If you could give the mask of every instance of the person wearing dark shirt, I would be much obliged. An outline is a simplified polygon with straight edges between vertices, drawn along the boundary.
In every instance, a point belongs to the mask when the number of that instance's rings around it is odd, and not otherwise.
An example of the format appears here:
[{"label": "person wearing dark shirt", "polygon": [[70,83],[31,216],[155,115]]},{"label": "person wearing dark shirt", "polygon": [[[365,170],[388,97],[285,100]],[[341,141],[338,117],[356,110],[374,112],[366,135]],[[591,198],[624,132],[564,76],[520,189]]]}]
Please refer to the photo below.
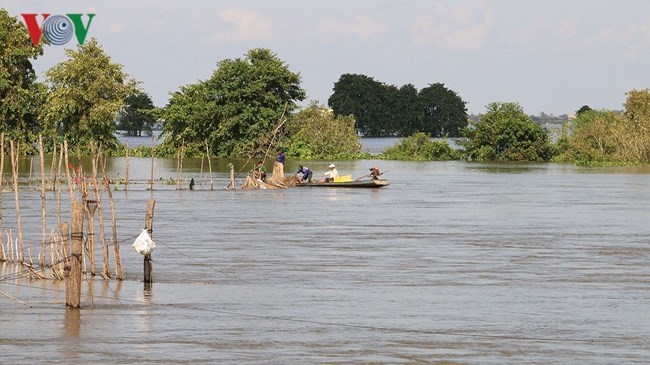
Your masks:
[{"label": "person wearing dark shirt", "polygon": [[283,151],[284,150],[280,149],[276,158],[276,161],[283,164],[284,165],[286,160],[286,156]]},{"label": "person wearing dark shirt", "polygon": [[312,182],[313,172],[313,171],[308,168],[301,165],[299,165],[299,168],[297,172],[302,174],[302,177],[301,182]]}]

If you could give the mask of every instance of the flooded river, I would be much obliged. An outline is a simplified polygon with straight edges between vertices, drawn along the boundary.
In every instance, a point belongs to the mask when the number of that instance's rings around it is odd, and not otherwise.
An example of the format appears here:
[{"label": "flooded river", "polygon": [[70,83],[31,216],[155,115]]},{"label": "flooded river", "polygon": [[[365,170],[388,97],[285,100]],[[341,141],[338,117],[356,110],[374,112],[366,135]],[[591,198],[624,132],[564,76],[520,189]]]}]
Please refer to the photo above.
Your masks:
[{"label": "flooded river", "polygon": [[[227,160],[216,164],[215,191],[209,191],[207,180],[200,178],[200,160],[190,160],[184,176],[201,182],[195,192],[161,184],[151,193],[142,184],[114,191],[125,274],[124,282],[89,280],[82,284],[82,310],[66,311],[63,283],[16,278],[16,265],[1,264],[0,290],[30,306],[0,295],[0,364],[51,364],[218,363],[259,364],[368,363],[404,364],[423,363],[468,364],[647,364],[650,357],[650,213],[650,168],[588,168],[557,164],[480,164],[457,162],[336,161],[339,172],[360,177],[377,163],[393,183],[385,189],[294,189],[257,191],[226,191]],[[156,200],[153,237],[157,244],[153,257],[155,283],[149,288],[142,283],[142,257],[128,246],[143,227],[146,202],[152,195]],[[26,239],[39,243],[41,227],[39,191],[33,190],[21,194]],[[4,192],[4,228],[14,226],[13,194]],[[133,158],[131,176],[148,178],[151,161]],[[157,160],[156,177],[174,177],[175,160]],[[124,161],[117,158],[109,164],[114,174],[123,171]],[[307,164],[316,171],[325,171],[330,161]],[[288,161],[287,172],[296,170],[299,161]],[[54,209],[53,193],[49,193],[48,209]]]}]

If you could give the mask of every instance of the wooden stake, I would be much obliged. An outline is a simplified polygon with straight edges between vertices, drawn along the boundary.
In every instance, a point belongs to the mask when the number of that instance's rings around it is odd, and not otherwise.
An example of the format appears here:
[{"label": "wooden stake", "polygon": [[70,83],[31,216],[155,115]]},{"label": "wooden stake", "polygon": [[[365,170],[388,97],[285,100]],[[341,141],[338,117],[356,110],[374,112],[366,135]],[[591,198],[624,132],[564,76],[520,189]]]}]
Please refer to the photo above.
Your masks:
[{"label": "wooden stake", "polygon": [[[148,232],[151,237],[153,232],[153,223],[155,203],[155,199],[149,199],[147,205],[147,210],[145,220],[145,228]],[[144,255],[144,283],[153,283],[153,276],[152,259],[151,254]]]},{"label": "wooden stake", "polygon": [[70,201],[71,205],[75,202],[74,193],[74,188],[70,172],[70,168],[73,166],[70,163],[69,157],[67,140],[64,140],[64,150],[65,158],[66,176],[66,180],[68,185],[70,197]]},{"label": "wooden stake", "polygon": [[42,218],[42,260],[39,260],[41,267],[45,267],[46,249],[46,210],[46,205],[45,186],[46,182],[45,175],[45,169],[44,156],[42,136],[43,135],[39,134],[39,154],[40,158],[41,180],[41,196]]},{"label": "wooden stake", "polygon": [[[130,163],[130,150],[129,145],[127,140],[126,145],[126,162],[125,181],[125,190],[128,190],[129,181]],[[110,190],[110,186],[106,188]]]},{"label": "wooden stake", "polygon": [[206,154],[208,162],[210,179],[210,189],[211,191],[214,190],[214,186],[212,173],[211,164],[210,153],[208,144],[206,139]]},{"label": "wooden stake", "polygon": [[13,139],[10,143],[11,150],[12,168],[13,181],[14,185],[15,205],[17,216],[18,232],[20,247],[18,260],[22,263],[24,262],[24,246],[22,234],[22,228],[21,213],[19,201],[18,174],[19,152],[19,141],[14,147],[14,142]]},{"label": "wooden stake", "polygon": [[[94,214],[97,207],[97,197],[94,198],[96,200],[88,199],[88,193],[86,187],[86,183],[84,178],[81,179],[83,186],[82,190],[83,192],[83,200],[88,213],[86,217],[88,224],[87,228],[88,234],[87,241],[88,253],[87,253],[90,263],[90,272],[92,276],[96,276],[95,265],[95,256],[94,245],[95,241],[94,230]],[[93,142],[91,142],[91,160],[95,160],[94,151],[95,147]]]},{"label": "wooden stake", "polygon": [[117,280],[121,281],[123,279],[122,274],[121,258],[120,253],[120,249],[119,244],[117,238],[117,229],[115,207],[110,184],[110,181],[106,173],[106,160],[104,156],[101,164],[104,183],[109,199],[111,209],[112,227],[113,236],[112,237],[112,244],[114,253],[115,265],[115,272]]},{"label": "wooden stake", "polygon": [[[152,150],[151,163],[151,172],[150,176],[151,176],[150,184],[151,196],[153,196],[154,176],[154,168],[155,158],[154,160],[155,152],[155,146],[153,146],[151,152]],[[153,135],[152,137],[152,142],[153,140]]]},{"label": "wooden stake", "polygon": [[56,164],[57,160],[57,146],[56,139],[53,139],[53,151],[51,165],[51,173],[50,175],[53,182],[53,189],[54,189],[55,169]]},{"label": "wooden stake", "polygon": [[68,254],[71,250],[69,241],[70,235],[70,226],[66,221],[58,226],[59,234],[61,238],[62,246],[62,254],[66,261],[64,266],[70,266],[70,259],[68,258]]},{"label": "wooden stake", "polygon": [[233,163],[229,163],[230,173],[230,183],[228,188],[231,189],[235,189],[235,180],[234,165]]},{"label": "wooden stake", "polygon": [[97,179],[97,160],[101,154],[101,146],[99,154],[95,156],[94,144],[91,144],[92,169],[93,177],[93,185],[96,198],[99,220],[100,234],[100,238],[102,245],[102,276],[106,279],[110,279],[109,260],[109,253],[108,248],[105,237],[104,228],[104,224],[103,213],[101,203],[101,197],[99,185]]},{"label": "wooden stake", "polygon": [[4,147],[4,131],[0,135],[0,261],[6,261],[6,257],[4,252],[3,241],[3,237],[2,226],[3,220],[2,209],[4,173],[4,158],[5,154]]},{"label": "wooden stake", "polygon": [[55,187],[58,183],[58,187],[55,188],[56,192],[57,204],[57,227],[61,226],[61,206],[62,196],[60,179],[61,171],[61,167],[63,160],[63,146],[61,146],[59,154],[58,165],[55,176],[54,181]]},{"label": "wooden stake", "polygon": [[80,202],[74,202],[72,208],[72,244],[70,262],[70,273],[66,281],[66,307],[73,309],[80,309],[81,282],[82,252],[83,223],[84,207]]}]

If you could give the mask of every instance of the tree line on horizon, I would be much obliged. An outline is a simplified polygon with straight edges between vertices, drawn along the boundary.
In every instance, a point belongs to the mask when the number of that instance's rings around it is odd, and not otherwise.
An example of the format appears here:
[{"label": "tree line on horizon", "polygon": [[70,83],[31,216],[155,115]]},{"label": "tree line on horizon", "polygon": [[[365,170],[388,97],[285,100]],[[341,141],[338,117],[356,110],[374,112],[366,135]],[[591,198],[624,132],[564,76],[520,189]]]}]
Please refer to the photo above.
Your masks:
[{"label": "tree line on horizon", "polygon": [[[182,151],[187,158],[208,152],[216,157],[244,157],[266,155],[271,148],[284,148],[292,157],[306,159],[345,159],[370,157],[361,151],[359,136],[397,136],[405,138],[375,158],[440,160],[463,159],[478,161],[570,161],[587,164],[650,163],[650,92],[646,90],[630,90],[622,113],[581,107],[575,120],[563,124],[558,141],[550,141],[548,132],[516,103],[489,103],[485,113],[472,120],[467,114],[466,104],[458,94],[437,82],[418,91],[411,83],[400,87],[389,85],[360,74],[343,74],[335,84],[327,106],[312,102],[301,110],[296,103],[306,99],[299,73],[290,70],[288,65],[269,49],[251,49],[241,58],[220,60],[210,78],[183,87],[172,93],[167,106],[156,108],[140,84],[126,75],[120,65],[112,61],[95,39],[66,52],[68,58],[46,71],[44,82],[39,82],[30,62],[44,53],[42,44],[33,45],[23,24],[0,8],[0,122],[0,130],[6,138],[23,142],[25,154],[34,153],[34,143],[40,133],[53,137],[44,146],[47,152],[64,140],[83,149],[91,142],[100,143],[107,152],[117,155],[125,150],[114,135],[118,127],[134,135],[149,131],[156,120],[163,123],[162,143],[153,150],[142,148],[142,155],[173,156]],[[434,141],[430,137],[459,137],[462,149],[456,152],[444,141]]]}]

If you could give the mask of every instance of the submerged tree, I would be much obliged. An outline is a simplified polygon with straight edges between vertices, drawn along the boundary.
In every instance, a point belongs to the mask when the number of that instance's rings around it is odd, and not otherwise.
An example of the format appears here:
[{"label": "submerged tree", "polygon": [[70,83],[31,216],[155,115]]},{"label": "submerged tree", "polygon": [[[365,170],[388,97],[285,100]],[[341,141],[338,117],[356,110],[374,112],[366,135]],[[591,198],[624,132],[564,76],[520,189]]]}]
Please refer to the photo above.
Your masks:
[{"label": "submerged tree", "polygon": [[447,88],[441,83],[435,83],[421,90],[419,94],[420,102],[423,108],[423,124],[422,129],[417,131],[425,132],[433,137],[459,137],[462,130],[468,125],[468,117],[466,104],[457,93]]},{"label": "submerged tree", "polygon": [[268,49],[253,49],[248,52],[245,58],[222,60],[210,79],[184,87],[178,92],[174,93],[170,102],[163,110],[162,117],[165,121],[163,131],[165,135],[164,147],[168,149],[176,147],[181,143],[201,145],[207,141],[211,146],[214,153],[220,156],[244,156],[254,153],[271,140],[270,136],[283,115],[288,115],[296,106],[295,102],[305,99],[305,92],[300,86],[300,75],[290,71],[287,65]]},{"label": "submerged tree", "polygon": [[644,163],[650,162],[650,90],[633,90],[627,93],[627,98],[624,104],[625,110],[623,114],[611,111],[587,111],[579,114],[575,120],[570,124],[568,130],[562,138],[562,143],[569,145],[561,158],[565,160],[570,160],[580,164],[611,164]]},{"label": "submerged tree", "polygon": [[125,108],[117,114],[117,129],[119,130],[126,131],[129,136],[142,136],[143,130],[147,135],[151,136],[153,127],[155,123],[155,119],[152,112],[155,108],[149,95],[144,92],[138,92],[128,95],[125,101]]},{"label": "submerged tree", "polygon": [[332,111],[316,103],[312,103],[290,119],[287,126],[288,138],[284,143],[288,154],[295,158],[314,159],[339,159],[360,157],[361,153],[361,144],[355,129],[355,120],[353,116],[334,116]]},{"label": "submerged tree", "polygon": [[8,138],[27,141],[39,130],[38,115],[42,103],[43,89],[42,85],[36,82],[36,74],[30,61],[43,54],[42,45],[34,45],[24,25],[15,18],[9,15],[5,9],[0,9],[0,132],[4,132]]},{"label": "submerged tree", "polygon": [[380,158],[394,160],[447,160],[453,160],[458,158],[458,154],[447,142],[442,140],[436,141],[432,140],[426,133],[419,132],[402,140],[393,146],[386,149],[381,153]]},{"label": "submerged tree", "polygon": [[467,110],[465,103],[457,94],[440,83],[432,84],[419,91],[411,84],[404,85],[400,88],[377,81],[368,76],[355,74],[343,74],[335,84],[333,92],[328,101],[328,105],[333,109],[335,115],[354,115],[357,120],[357,129],[363,135],[368,137],[399,136],[408,136],[418,132],[423,132],[430,136],[439,137],[446,136],[457,137],[468,122]]},{"label": "submerged tree", "polygon": [[134,92],[135,88],[134,83],[127,83],[127,76],[122,70],[122,66],[113,62],[100,46],[96,40],[93,39],[74,50],[66,50],[68,59],[54,66],[46,72],[46,78],[50,88],[43,114],[46,129],[59,138],[64,138],[73,144],[87,146],[89,141],[95,140],[107,148],[117,147],[118,143],[115,135],[115,116],[122,109],[127,95]]},{"label": "submerged tree", "polygon": [[516,103],[504,103],[494,102],[487,105],[488,112],[480,117],[479,121],[466,130],[466,139],[458,143],[465,147],[464,153],[468,159],[480,161],[543,161],[551,158],[552,151],[546,130],[538,124],[533,122],[529,116],[525,114],[522,107]]}]

